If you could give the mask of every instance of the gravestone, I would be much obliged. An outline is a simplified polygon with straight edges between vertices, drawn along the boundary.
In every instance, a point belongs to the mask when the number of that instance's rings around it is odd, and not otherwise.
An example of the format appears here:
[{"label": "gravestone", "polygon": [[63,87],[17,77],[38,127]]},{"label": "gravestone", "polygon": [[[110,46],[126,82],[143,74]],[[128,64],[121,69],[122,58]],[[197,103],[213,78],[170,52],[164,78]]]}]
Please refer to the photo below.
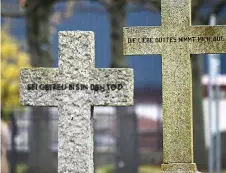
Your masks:
[{"label": "gravestone", "polygon": [[191,54],[218,53],[226,53],[226,26],[191,26],[191,0],[162,0],[161,6],[162,24],[160,27],[125,27],[123,31],[124,33],[124,40],[123,42],[125,55],[139,55],[158,54],[162,55],[162,79],[163,101],[163,158],[162,171],[169,172],[196,172],[197,169],[193,159],[193,135],[192,112],[192,83]]},{"label": "gravestone", "polygon": [[96,69],[94,61],[94,36],[93,32],[84,32],[80,31],[76,32],[70,31],[66,32],[59,32],[59,68],[40,68],[22,69],[21,73],[20,96],[21,103],[25,105],[36,106],[57,106],[59,115],[58,136],[59,140],[58,149],[58,173],[65,173],[69,172],[80,173],[93,173],[93,133],[91,111],[91,106],[95,105],[108,106],[125,106],[133,104],[133,91],[134,87],[133,74],[133,69]]}]

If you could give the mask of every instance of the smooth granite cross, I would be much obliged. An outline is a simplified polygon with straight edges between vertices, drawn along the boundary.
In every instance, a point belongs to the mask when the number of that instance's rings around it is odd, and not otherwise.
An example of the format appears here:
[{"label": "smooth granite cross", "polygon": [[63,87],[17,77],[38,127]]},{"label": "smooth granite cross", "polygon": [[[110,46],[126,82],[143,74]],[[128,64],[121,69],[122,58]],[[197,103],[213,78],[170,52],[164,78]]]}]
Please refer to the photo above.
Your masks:
[{"label": "smooth granite cross", "polygon": [[162,25],[159,27],[126,27],[123,29],[124,35],[124,55],[139,55],[158,54],[162,55],[162,78],[163,100],[163,160],[162,171],[172,171],[174,172],[178,170],[195,172],[196,167],[193,163],[193,134],[192,111],[192,81],[191,54],[218,53],[226,53],[226,26],[191,26],[191,0],[162,0],[161,6],[162,20]]},{"label": "smooth granite cross", "polygon": [[91,105],[112,106],[125,106],[133,104],[133,94],[134,86],[133,69],[96,69],[94,59],[94,32],[80,32],[66,31],[64,32],[59,32],[59,68],[40,68],[22,69],[21,73],[20,96],[20,100],[23,105],[40,106],[58,106],[59,122],[58,135],[59,139],[58,150],[58,173],[67,173],[71,172],[76,173],[93,173],[93,131],[91,117]]}]

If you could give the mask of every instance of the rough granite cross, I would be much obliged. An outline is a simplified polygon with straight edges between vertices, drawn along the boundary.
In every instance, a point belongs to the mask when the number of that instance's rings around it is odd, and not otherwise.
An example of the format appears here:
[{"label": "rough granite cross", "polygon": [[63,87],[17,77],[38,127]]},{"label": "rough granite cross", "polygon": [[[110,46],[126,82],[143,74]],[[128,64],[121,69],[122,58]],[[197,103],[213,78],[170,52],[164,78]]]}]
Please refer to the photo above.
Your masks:
[{"label": "rough granite cross", "polygon": [[59,121],[58,138],[59,136],[58,153],[58,173],[67,173],[71,172],[76,173],[93,173],[93,133],[91,117],[91,105],[118,106],[125,106],[133,104],[133,90],[134,88],[133,69],[96,69],[94,61],[94,36],[93,32],[79,32],[67,31],[63,32],[59,32],[59,68],[41,68],[21,69],[20,100],[23,105],[40,106],[58,106]]},{"label": "rough granite cross", "polygon": [[226,26],[191,26],[191,0],[162,0],[161,6],[162,24],[160,27],[126,27],[123,29],[124,35],[124,55],[139,55],[158,54],[162,55],[162,79],[163,101],[163,161],[162,170],[164,171],[181,172],[196,172],[196,166],[193,162],[193,134],[192,111],[192,82],[191,59],[190,54],[219,53],[226,53]]}]

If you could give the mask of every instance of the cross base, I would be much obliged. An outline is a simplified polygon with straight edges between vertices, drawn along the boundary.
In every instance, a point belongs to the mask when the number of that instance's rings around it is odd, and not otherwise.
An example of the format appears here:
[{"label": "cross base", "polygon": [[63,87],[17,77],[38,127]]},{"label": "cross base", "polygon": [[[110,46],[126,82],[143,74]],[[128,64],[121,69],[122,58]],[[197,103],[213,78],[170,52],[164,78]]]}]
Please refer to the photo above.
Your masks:
[{"label": "cross base", "polygon": [[171,163],[169,164],[162,164],[161,167],[161,172],[164,173],[200,173],[197,169],[196,164],[194,163]]}]

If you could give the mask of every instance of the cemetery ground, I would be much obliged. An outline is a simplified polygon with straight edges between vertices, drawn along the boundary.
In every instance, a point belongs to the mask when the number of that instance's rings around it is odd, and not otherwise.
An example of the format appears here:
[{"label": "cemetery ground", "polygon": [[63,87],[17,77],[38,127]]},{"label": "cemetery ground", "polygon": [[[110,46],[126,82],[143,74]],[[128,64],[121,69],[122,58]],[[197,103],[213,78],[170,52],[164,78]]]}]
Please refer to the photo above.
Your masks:
[{"label": "cemetery ground", "polygon": [[[160,166],[148,165],[143,165],[139,167],[139,173],[160,173],[161,171]],[[96,173],[113,173],[112,170],[113,170],[113,166],[111,165],[105,165],[107,166],[99,167],[97,168]],[[27,168],[27,165],[23,164],[19,164],[17,168],[18,172],[19,173],[24,173]],[[224,169],[222,173],[226,173],[226,169],[225,171]],[[202,173],[207,173],[207,171],[202,171]]]}]

